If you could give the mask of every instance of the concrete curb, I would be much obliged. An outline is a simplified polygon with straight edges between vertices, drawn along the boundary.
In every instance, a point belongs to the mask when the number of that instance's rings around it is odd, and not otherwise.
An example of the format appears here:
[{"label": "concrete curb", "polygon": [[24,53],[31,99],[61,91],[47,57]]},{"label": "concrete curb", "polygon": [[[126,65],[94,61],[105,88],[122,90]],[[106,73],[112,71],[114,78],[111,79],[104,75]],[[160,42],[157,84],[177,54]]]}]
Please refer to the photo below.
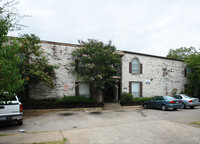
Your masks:
[{"label": "concrete curb", "polygon": [[141,105],[137,105],[135,106],[122,106],[122,109],[132,109],[143,108],[143,106]]},{"label": "concrete curb", "polygon": [[[107,110],[103,108],[105,107],[99,107],[97,108],[75,108],[59,109],[37,109],[23,110],[24,114],[28,114],[33,113],[41,114],[51,112],[58,112],[65,111],[69,112],[78,111],[98,111]],[[138,106],[121,106],[121,109],[131,109],[142,108],[142,106],[140,105],[136,105]]]},{"label": "concrete curb", "polygon": [[35,113],[33,112],[42,113],[53,112],[66,111],[70,111],[68,112],[73,111],[99,111],[104,109],[101,107],[97,107],[99,108],[74,108],[60,109],[37,109],[23,110],[24,113]]}]

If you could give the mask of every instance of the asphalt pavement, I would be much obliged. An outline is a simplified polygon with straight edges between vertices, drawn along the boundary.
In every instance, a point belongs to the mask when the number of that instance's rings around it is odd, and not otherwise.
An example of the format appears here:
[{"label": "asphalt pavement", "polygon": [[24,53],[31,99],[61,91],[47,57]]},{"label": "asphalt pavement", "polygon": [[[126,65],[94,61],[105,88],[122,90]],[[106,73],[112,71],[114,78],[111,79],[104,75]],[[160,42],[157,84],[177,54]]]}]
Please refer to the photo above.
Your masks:
[{"label": "asphalt pavement", "polygon": [[[174,111],[170,110],[166,111],[139,108],[139,107],[128,109],[118,109],[110,110],[92,109],[94,110],[87,109],[84,111],[68,111],[64,110],[40,111],[25,111],[24,124],[21,126],[16,126],[13,124],[0,125],[0,143],[34,143],[54,141],[58,141],[67,138],[67,143],[74,144],[147,144],[186,144],[199,144],[200,140],[200,127],[189,124],[191,122],[196,121],[200,121],[200,107],[193,109],[185,109]],[[21,130],[25,130],[26,132],[20,131]]]}]

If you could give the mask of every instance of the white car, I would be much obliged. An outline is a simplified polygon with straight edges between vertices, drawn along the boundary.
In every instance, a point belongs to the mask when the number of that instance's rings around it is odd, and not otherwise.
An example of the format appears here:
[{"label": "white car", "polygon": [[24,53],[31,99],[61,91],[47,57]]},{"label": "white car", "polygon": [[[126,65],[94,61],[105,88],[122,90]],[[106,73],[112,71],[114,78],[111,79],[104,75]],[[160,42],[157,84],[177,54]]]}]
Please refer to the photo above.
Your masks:
[{"label": "white car", "polygon": [[191,96],[184,94],[177,94],[173,96],[174,98],[181,99],[183,104],[183,108],[190,107],[192,110],[195,106],[199,106],[200,104],[199,99],[197,98],[195,98]]},{"label": "white car", "polygon": [[22,105],[19,101],[18,97],[16,96],[14,96],[6,102],[5,101],[6,96],[4,95],[0,95],[0,122],[7,121],[17,121],[18,126],[23,124],[23,110]]}]

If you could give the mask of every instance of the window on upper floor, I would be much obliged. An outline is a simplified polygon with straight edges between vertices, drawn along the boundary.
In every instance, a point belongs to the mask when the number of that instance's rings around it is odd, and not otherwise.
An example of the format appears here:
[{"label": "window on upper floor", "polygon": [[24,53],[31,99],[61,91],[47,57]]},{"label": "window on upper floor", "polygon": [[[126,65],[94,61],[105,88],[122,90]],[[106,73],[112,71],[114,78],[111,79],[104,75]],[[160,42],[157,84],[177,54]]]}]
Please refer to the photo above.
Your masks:
[{"label": "window on upper floor", "polygon": [[189,73],[193,72],[192,71],[191,67],[188,67],[188,65],[185,69],[185,78]]},{"label": "window on upper floor", "polygon": [[138,58],[133,58],[131,62],[129,64],[129,73],[136,74],[134,75],[142,74],[142,64],[140,63]]},{"label": "window on upper floor", "polygon": [[75,69],[76,71],[80,71],[84,72],[85,70],[85,68],[81,62],[82,60],[80,58],[79,60],[75,60]]},{"label": "window on upper floor", "polygon": [[137,58],[133,58],[135,59],[132,59],[132,74],[139,74],[140,72],[140,64],[138,59]]}]

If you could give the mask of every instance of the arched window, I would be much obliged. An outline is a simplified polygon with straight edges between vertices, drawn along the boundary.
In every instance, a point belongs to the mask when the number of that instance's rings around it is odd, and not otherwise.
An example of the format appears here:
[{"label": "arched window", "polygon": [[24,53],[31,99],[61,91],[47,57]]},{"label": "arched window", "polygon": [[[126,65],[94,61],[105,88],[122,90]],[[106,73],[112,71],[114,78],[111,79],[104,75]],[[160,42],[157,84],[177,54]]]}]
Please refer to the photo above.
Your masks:
[{"label": "arched window", "polygon": [[133,58],[131,64],[132,62],[131,67],[132,67],[131,72],[133,74],[139,74],[140,72],[140,64],[138,58]]}]

